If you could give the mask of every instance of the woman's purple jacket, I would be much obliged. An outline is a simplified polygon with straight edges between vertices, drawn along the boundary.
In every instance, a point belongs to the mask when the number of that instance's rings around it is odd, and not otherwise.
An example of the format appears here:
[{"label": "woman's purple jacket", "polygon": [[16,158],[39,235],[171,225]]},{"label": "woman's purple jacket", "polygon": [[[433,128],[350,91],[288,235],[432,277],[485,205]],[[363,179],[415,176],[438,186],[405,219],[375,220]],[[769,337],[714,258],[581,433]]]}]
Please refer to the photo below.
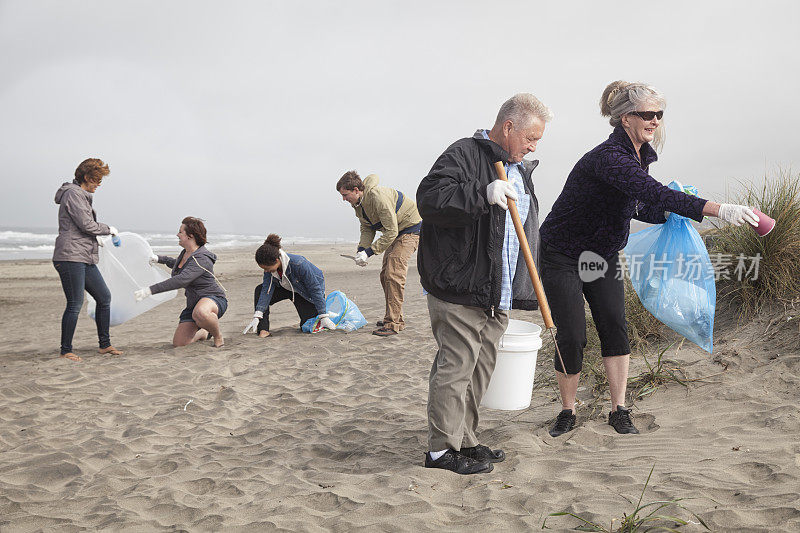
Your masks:
[{"label": "woman's purple jacket", "polygon": [[606,141],[583,156],[570,173],[562,191],[540,229],[541,241],[565,255],[577,259],[583,251],[592,251],[607,260],[624,248],[628,240],[631,218],[656,225],[665,222],[665,210],[699,221],[703,219],[702,210],[707,200],[670,189],[648,175],[649,165],[657,160],[655,150],[647,143],[642,145],[640,151],[643,161],[639,162],[632,142],[623,128],[617,126]]}]

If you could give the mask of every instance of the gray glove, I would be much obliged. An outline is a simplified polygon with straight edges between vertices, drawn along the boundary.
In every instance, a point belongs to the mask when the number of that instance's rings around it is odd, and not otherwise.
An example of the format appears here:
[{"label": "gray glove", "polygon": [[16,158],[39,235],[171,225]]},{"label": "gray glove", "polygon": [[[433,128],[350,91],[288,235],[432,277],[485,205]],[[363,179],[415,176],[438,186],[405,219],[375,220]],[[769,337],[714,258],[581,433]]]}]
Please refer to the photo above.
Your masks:
[{"label": "gray glove", "polygon": [[732,204],[721,204],[720,207],[718,216],[719,218],[736,226],[741,226],[745,221],[755,227],[759,225],[759,217],[747,206]]},{"label": "gray glove", "polygon": [[138,302],[152,295],[151,289],[149,287],[145,287],[138,290],[134,292],[134,297],[136,302]]},{"label": "gray glove", "polygon": [[253,318],[244,330],[242,334],[246,334],[250,331],[257,333],[257,328],[261,318],[263,318],[263,312],[259,311],[256,311],[253,316]]},{"label": "gray glove", "polygon": [[516,201],[518,198],[517,192],[511,183],[498,179],[487,185],[486,193],[489,204],[497,205],[506,211],[508,208],[507,201],[507,197]]}]

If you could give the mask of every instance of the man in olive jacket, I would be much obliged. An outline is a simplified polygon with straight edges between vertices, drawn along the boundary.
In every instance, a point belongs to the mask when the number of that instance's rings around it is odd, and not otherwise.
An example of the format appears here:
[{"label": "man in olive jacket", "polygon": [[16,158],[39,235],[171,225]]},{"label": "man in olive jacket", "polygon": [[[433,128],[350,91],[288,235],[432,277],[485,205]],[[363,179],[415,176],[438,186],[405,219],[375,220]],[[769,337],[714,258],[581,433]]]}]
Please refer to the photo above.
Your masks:
[{"label": "man in olive jacket", "polygon": [[[417,190],[417,203],[423,219],[418,261],[421,283],[426,291],[432,330],[438,349],[429,375],[428,422],[428,452],[425,458],[425,467],[450,470],[460,474],[491,472],[494,463],[505,460],[505,452],[479,444],[476,434],[479,419],[478,410],[494,369],[498,343],[508,324],[510,309],[537,309],[537,303],[507,206],[507,197],[515,200],[535,261],[538,256],[538,204],[534,194],[531,173],[539,161],[524,161],[523,157],[534,150],[551,116],[550,110],[531,94],[518,94],[503,104],[491,130],[478,130],[474,136],[456,141],[437,160]],[[509,182],[499,180],[495,172],[494,162],[505,162]]]},{"label": "man in olive jacket", "polygon": [[[384,253],[380,280],[385,294],[386,306],[384,320],[377,322],[379,327],[372,334],[384,337],[394,335],[405,328],[402,306],[409,259],[418,247],[421,219],[413,199],[407,197],[400,191],[388,187],[378,186],[379,180],[378,175],[370,174],[362,181],[356,171],[349,171],[342,176],[337,183],[336,188],[344,200],[351,204],[360,223],[360,239],[355,260],[359,266],[366,266],[368,259],[373,255]],[[377,231],[383,232],[379,239],[373,241]]]}]

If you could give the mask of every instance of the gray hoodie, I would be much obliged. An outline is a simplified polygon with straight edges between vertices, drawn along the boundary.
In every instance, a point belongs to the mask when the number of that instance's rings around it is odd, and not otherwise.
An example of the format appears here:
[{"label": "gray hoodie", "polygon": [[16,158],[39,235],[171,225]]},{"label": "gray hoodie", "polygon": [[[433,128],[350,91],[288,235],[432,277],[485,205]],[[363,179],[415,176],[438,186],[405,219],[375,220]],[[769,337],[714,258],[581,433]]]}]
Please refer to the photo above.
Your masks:
[{"label": "gray hoodie", "polygon": [[96,235],[110,235],[109,225],[97,222],[96,214],[92,207],[92,194],[80,187],[74,180],[72,183],[66,182],[57,190],[54,203],[59,204],[59,234],[55,242],[53,261],[70,261],[91,264],[97,264],[99,259]]},{"label": "gray hoodie", "polygon": [[219,298],[226,299],[225,291],[213,275],[213,266],[217,258],[215,254],[202,246],[192,253],[182,268],[178,267],[187,250],[182,250],[177,259],[167,256],[158,256],[160,262],[172,268],[172,278],[150,286],[151,293],[154,294],[184,288],[187,301],[187,308],[193,309],[201,298],[212,296]]}]

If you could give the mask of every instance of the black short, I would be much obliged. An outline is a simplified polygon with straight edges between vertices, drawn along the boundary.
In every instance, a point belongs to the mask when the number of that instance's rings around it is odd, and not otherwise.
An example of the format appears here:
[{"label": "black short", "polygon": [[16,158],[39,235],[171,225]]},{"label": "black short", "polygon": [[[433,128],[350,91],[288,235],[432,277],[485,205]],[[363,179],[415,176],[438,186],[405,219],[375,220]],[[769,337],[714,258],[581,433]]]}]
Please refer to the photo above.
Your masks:
[{"label": "black short", "polygon": [[[608,268],[603,276],[586,284],[579,276],[578,260],[569,257],[543,243],[541,259],[542,281],[557,331],[556,340],[568,374],[577,374],[582,369],[583,351],[587,342],[584,297],[590,308],[601,341],[601,353],[603,357],[625,355],[630,353],[625,310],[624,283],[619,273],[617,253],[608,262]],[[556,371],[564,372],[556,356],[554,360]]]}]

